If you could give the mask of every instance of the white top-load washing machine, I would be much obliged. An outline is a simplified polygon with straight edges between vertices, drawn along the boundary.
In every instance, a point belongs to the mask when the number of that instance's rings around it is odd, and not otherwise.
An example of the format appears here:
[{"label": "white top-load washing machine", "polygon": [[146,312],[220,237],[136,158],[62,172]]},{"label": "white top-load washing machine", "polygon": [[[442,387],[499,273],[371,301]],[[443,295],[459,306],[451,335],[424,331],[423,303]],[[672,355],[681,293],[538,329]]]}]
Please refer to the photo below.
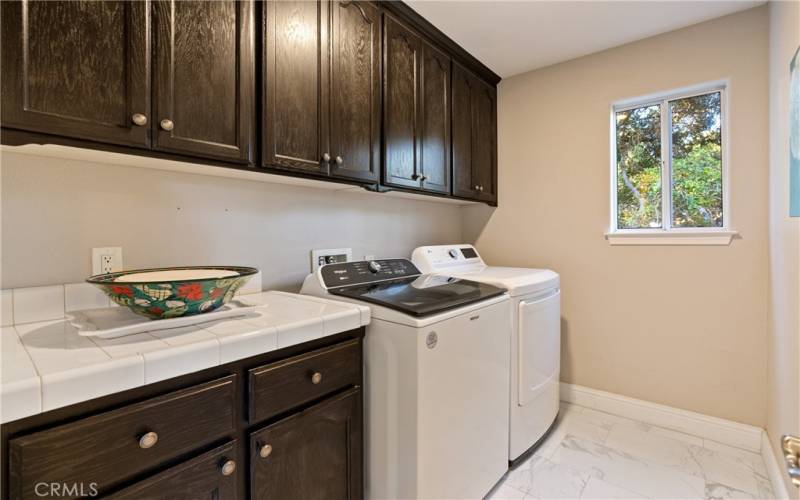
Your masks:
[{"label": "white top-load washing machine", "polygon": [[327,264],[306,278],[301,293],[370,305],[371,319],[365,334],[366,495],[372,499],[455,498],[483,498],[507,471],[509,355],[511,331],[509,298],[503,289],[483,283],[440,276],[425,276],[407,259],[385,259],[383,260]]},{"label": "white top-load washing machine", "polygon": [[509,460],[513,466],[526,457],[545,436],[556,418],[559,408],[560,330],[560,276],[552,270],[487,266],[473,246],[464,244],[420,247],[413,251],[412,261],[423,272],[458,277],[489,284],[506,289],[512,298],[511,310],[512,332],[510,372],[510,421]]}]

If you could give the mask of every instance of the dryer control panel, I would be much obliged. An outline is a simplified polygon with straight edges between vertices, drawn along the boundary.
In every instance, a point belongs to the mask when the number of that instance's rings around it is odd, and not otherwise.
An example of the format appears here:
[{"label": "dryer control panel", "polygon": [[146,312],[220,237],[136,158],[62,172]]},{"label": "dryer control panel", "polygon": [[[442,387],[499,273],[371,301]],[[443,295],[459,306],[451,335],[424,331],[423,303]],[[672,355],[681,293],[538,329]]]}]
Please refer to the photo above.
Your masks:
[{"label": "dryer control panel", "polygon": [[444,245],[420,247],[414,250],[412,257],[413,262],[425,273],[438,272],[445,272],[448,270],[455,270],[462,271],[470,269],[472,267],[483,267],[484,263],[474,247],[470,245],[463,244],[461,245]]},{"label": "dryer control panel", "polygon": [[410,261],[406,259],[382,259],[378,260],[349,262],[343,263],[330,264],[320,267],[319,272],[325,287],[329,289],[337,287],[369,283],[420,275],[419,269]]}]

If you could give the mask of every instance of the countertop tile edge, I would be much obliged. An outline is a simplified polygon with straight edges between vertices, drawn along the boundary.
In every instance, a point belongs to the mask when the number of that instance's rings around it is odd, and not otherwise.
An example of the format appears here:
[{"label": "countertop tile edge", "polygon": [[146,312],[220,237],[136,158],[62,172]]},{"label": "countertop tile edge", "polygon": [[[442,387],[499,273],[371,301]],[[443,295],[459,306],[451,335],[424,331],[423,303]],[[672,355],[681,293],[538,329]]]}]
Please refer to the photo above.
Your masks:
[{"label": "countertop tile edge", "polygon": [[[279,291],[267,291],[259,294],[264,300],[264,307],[269,306],[269,295],[277,295],[296,300],[327,304],[347,310],[305,317],[274,326],[262,327],[259,331],[227,336],[216,334],[197,325],[213,337],[188,344],[167,346],[163,349],[153,350],[115,358],[96,342],[91,341],[95,348],[110,357],[106,360],[42,375],[18,332],[13,330],[37,376],[0,383],[0,392],[4,400],[20,388],[28,392],[26,405],[13,405],[14,412],[6,411],[5,406],[0,415],[0,423],[6,423],[40,413],[209,368],[248,357],[255,356],[365,326],[370,320],[370,308],[360,305]],[[269,342],[264,343],[265,348],[223,359],[223,344],[235,344],[241,334],[242,339],[252,336],[265,337],[275,335],[275,346],[268,346]],[[40,321],[44,324],[60,321],[56,320]],[[97,374],[117,373],[110,377]]]}]

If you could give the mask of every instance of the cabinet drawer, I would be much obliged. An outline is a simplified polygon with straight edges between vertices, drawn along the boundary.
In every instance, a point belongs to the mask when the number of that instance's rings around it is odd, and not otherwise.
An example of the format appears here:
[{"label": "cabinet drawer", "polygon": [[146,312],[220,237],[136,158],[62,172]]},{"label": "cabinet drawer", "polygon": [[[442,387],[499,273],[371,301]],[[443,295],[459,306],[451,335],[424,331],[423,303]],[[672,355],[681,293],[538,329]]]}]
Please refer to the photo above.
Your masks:
[{"label": "cabinet drawer", "polygon": [[237,443],[233,441],[137,483],[108,497],[109,500],[172,500],[180,498],[199,499],[236,500],[237,476],[240,472],[240,464],[236,463],[237,453],[236,449]]},{"label": "cabinet drawer", "polygon": [[230,434],[234,428],[235,374],[220,379],[46,430],[14,439],[10,443],[11,499],[36,499],[35,485],[40,482],[72,484],[95,483],[99,492],[107,491],[121,482],[177,456],[189,452]]},{"label": "cabinet drawer", "polygon": [[315,351],[272,364],[249,370],[249,418],[251,423],[258,422],[347,386],[360,384],[361,362],[361,340],[353,340],[331,347]]}]

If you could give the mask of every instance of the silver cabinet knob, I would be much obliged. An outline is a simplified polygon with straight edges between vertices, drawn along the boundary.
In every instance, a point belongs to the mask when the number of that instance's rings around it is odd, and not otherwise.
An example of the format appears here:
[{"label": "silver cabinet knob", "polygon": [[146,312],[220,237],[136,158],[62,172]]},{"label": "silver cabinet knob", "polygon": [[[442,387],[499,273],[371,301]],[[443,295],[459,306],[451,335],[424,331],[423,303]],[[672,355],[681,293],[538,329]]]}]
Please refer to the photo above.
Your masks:
[{"label": "silver cabinet knob", "polygon": [[312,383],[316,385],[320,383],[322,380],[322,374],[319,372],[314,372],[311,378]]},{"label": "silver cabinet knob", "polygon": [[148,449],[154,446],[158,441],[158,436],[156,432],[151,431],[142,435],[139,440],[139,447],[142,449]]},{"label": "silver cabinet knob", "polygon": [[484,188],[481,184],[480,189],[481,192],[485,191],[484,190]]},{"label": "silver cabinet knob", "polygon": [[221,468],[221,473],[225,476],[229,476],[233,474],[236,468],[236,464],[234,460],[227,460],[222,463]]},{"label": "silver cabinet knob", "polygon": [[416,173],[413,173],[411,177],[412,180],[417,180],[421,179],[422,176]]},{"label": "silver cabinet knob", "polygon": [[425,175],[421,175],[420,178],[420,180],[424,182],[425,181],[429,178]]},{"label": "silver cabinet knob", "polygon": [[147,118],[144,114],[138,113],[136,113],[132,115],[131,119],[134,124],[138,126],[143,126],[147,124]]},{"label": "silver cabinet knob", "polygon": [[475,185],[474,188],[475,191],[479,191],[480,190],[480,186],[479,185]]},{"label": "silver cabinet knob", "polygon": [[160,121],[160,126],[163,130],[168,131],[169,131],[173,130],[174,126],[174,124],[172,120],[168,119],[164,119]]},{"label": "silver cabinet knob", "polygon": [[322,160],[327,163],[328,162],[330,162],[331,158],[330,154],[328,153],[324,153],[322,156]]},{"label": "silver cabinet knob", "polygon": [[260,447],[259,452],[259,456],[262,458],[266,458],[270,456],[272,452],[272,446],[269,444],[265,444]]},{"label": "silver cabinet knob", "polygon": [[340,156],[336,156],[335,158],[335,162],[339,165],[343,164],[344,161],[342,157]]}]

